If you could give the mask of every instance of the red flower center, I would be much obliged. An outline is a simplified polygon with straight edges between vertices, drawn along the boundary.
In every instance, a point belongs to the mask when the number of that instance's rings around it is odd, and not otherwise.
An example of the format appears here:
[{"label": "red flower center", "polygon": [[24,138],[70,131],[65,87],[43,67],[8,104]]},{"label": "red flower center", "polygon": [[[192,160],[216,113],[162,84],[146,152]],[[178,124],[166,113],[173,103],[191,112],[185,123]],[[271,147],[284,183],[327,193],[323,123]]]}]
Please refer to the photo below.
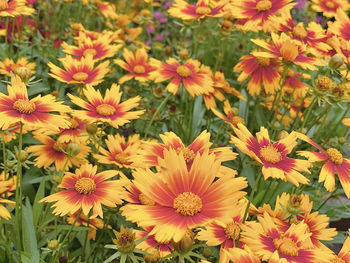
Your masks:
[{"label": "red flower center", "polygon": [[139,74],[144,74],[145,73],[145,69],[144,66],[140,65],[136,65],[133,69],[134,73]]},{"label": "red flower center", "polygon": [[191,76],[192,72],[191,71],[188,67],[184,65],[181,65],[177,67],[176,72],[179,76],[183,78],[187,78],[187,77]]},{"label": "red flower center", "polygon": [[271,1],[267,0],[261,0],[256,4],[256,8],[259,12],[264,11],[266,11],[270,9],[272,6],[272,5]]},{"label": "red flower center", "polygon": [[92,55],[93,58],[97,53],[97,51],[93,48],[89,48],[85,50],[84,49],[83,56],[85,57],[89,55]]},{"label": "red flower center", "polygon": [[9,7],[8,4],[8,0],[0,0],[0,10],[5,10]]},{"label": "red flower center", "polygon": [[258,56],[257,58],[256,56],[256,60],[259,65],[263,67],[269,66],[270,64],[270,59],[268,58]]},{"label": "red flower center", "polygon": [[88,78],[88,74],[85,72],[78,72],[76,73],[71,77],[75,80],[78,81],[84,81]]},{"label": "red flower center", "polygon": [[305,38],[308,34],[304,27],[302,23],[299,23],[298,25],[293,28],[293,34],[297,37],[301,38],[301,39]]},{"label": "red flower center", "polygon": [[299,249],[296,243],[290,238],[284,237],[280,237],[282,238],[274,239],[273,242],[277,250],[281,253],[288,256],[292,256],[293,257],[298,256],[298,253]]},{"label": "red flower center", "polygon": [[106,104],[101,104],[96,107],[96,109],[97,113],[104,116],[112,116],[116,111],[116,110],[112,105]]},{"label": "red flower center", "polygon": [[240,227],[239,223],[235,222],[230,222],[226,227],[224,231],[225,233],[226,238],[236,240],[238,238],[240,231]]},{"label": "red flower center", "polygon": [[200,6],[196,8],[195,12],[200,15],[207,15],[211,13],[211,9],[208,7],[204,6]]},{"label": "red flower center", "polygon": [[279,162],[282,160],[282,156],[280,152],[272,145],[267,145],[269,146],[265,146],[260,149],[260,157],[264,160],[266,161],[274,164]]},{"label": "red flower center", "polygon": [[333,1],[327,1],[325,4],[327,8],[332,9],[336,6],[335,5]]},{"label": "red flower center", "polygon": [[32,113],[36,110],[36,106],[34,102],[28,100],[18,99],[18,100],[14,102],[13,106],[13,110],[14,109],[23,114],[27,114],[28,115]]},{"label": "red flower center", "polygon": [[85,195],[93,193],[95,191],[96,187],[95,181],[93,179],[86,177],[82,177],[77,180],[74,186],[74,189],[80,194],[85,194]]},{"label": "red flower center", "polygon": [[152,206],[156,204],[155,203],[152,199],[148,198],[145,194],[141,193],[142,194],[139,194],[138,198],[141,204],[144,205],[148,205]]},{"label": "red flower center", "polygon": [[191,192],[183,192],[176,197],[173,202],[173,206],[177,213],[179,213],[184,216],[193,216],[200,212],[202,208],[202,202],[201,198],[197,195]]},{"label": "red flower center", "polygon": [[343,163],[343,157],[341,153],[336,149],[334,148],[329,148],[331,149],[327,149],[327,154],[329,158],[333,163],[338,165]]}]

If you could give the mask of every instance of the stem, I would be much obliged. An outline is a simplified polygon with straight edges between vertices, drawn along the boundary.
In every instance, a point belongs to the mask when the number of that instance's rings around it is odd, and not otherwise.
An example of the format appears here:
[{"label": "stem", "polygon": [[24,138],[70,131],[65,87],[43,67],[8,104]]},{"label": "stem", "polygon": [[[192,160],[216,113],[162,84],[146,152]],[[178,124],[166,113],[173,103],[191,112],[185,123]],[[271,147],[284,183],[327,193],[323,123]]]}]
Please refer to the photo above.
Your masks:
[{"label": "stem", "polygon": [[192,98],[190,98],[189,116],[188,130],[187,139],[187,141],[189,145],[191,141],[192,129],[193,115],[194,103],[194,99]]},{"label": "stem", "polygon": [[319,211],[333,196],[334,198],[334,193],[336,192],[334,191],[327,197],[328,198],[324,200],[318,208],[317,211]]},{"label": "stem", "polygon": [[5,43],[7,47],[8,41],[8,29],[9,21],[9,17],[6,17],[5,27],[6,31],[5,38]]},{"label": "stem", "polygon": [[169,93],[161,103],[158,107],[156,111],[153,115],[150,122],[149,123],[145,131],[144,139],[147,138],[149,130],[155,118],[166,103],[168,99],[169,99],[172,94],[173,93]]},{"label": "stem", "polygon": [[[22,251],[22,237],[21,233],[22,219],[22,166],[20,158],[20,153],[22,149],[22,141],[23,125],[21,121],[20,123],[19,140],[18,148],[17,167],[16,193],[16,201],[15,214],[16,234],[17,238],[16,239],[16,244],[17,250],[18,252]],[[21,261],[20,256],[19,259]]]},{"label": "stem", "polygon": [[339,196],[339,195],[336,197],[337,199],[348,212],[350,212],[350,208],[344,204],[344,203]]},{"label": "stem", "polygon": [[6,151],[5,142],[4,135],[5,131],[2,131],[1,137],[2,143],[3,160],[4,166],[4,175],[6,181],[8,177],[7,176],[7,162]]},{"label": "stem", "polygon": [[302,131],[304,127],[307,122],[307,120],[308,120],[314,106],[317,100],[317,97],[315,96],[312,101],[308,108],[307,107],[306,115],[302,123],[302,125],[300,129],[300,131]]}]

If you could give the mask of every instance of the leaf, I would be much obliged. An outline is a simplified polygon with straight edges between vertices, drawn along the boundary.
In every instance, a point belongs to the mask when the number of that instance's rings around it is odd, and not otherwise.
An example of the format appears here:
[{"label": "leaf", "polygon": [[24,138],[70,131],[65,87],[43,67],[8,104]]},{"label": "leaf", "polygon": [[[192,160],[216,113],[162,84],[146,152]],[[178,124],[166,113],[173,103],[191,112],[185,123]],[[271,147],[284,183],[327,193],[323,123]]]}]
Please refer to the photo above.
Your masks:
[{"label": "leaf", "polygon": [[250,187],[253,187],[254,184],[257,176],[257,174],[255,170],[252,166],[248,165],[244,165],[240,173],[240,176],[246,177],[248,181]]},{"label": "leaf", "polygon": [[119,251],[115,253],[114,254],[104,261],[104,263],[108,263],[120,256],[120,252]]},{"label": "leaf", "polygon": [[43,179],[40,184],[35,197],[33,208],[33,223],[35,227],[37,226],[38,222],[39,219],[43,209],[44,203],[39,203],[40,200],[44,197],[45,193],[45,184],[46,180],[44,179]]}]

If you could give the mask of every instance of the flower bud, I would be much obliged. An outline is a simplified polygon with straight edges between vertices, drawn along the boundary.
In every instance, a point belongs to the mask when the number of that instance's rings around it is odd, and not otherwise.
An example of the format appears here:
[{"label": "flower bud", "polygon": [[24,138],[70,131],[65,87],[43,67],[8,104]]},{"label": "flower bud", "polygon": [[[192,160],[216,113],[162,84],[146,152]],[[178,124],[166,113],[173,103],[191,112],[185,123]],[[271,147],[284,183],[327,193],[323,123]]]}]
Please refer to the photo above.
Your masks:
[{"label": "flower bud", "polygon": [[189,54],[188,50],[186,49],[181,49],[178,53],[179,56],[182,60],[186,60],[188,58]]},{"label": "flower bud", "polygon": [[29,68],[25,67],[21,66],[23,67],[17,67],[14,71],[14,73],[20,77],[23,82],[25,82],[30,78],[31,74],[31,70]]},{"label": "flower bud", "polygon": [[189,251],[190,251],[194,243],[194,236],[193,232],[189,229],[188,229],[185,234],[183,238],[178,242],[174,244],[174,246],[175,250],[179,252],[181,254],[185,254]]},{"label": "flower bud", "polygon": [[136,245],[135,244],[135,233],[132,233],[130,229],[126,228],[125,229],[123,225],[121,225],[120,232],[114,231],[114,233],[116,237],[116,239],[113,239],[113,243],[116,244],[117,248],[121,253],[125,253],[127,254],[133,252]]},{"label": "flower bud", "polygon": [[26,161],[28,158],[28,153],[26,151],[22,150],[18,153],[17,151],[16,155],[16,159],[22,163]]},{"label": "flower bud", "polygon": [[[146,262],[147,263],[154,263],[158,262],[160,258],[161,258],[160,253],[156,248],[150,247],[145,251],[148,253],[144,255],[144,259]],[[147,255],[149,254],[150,254],[151,255]]]},{"label": "flower bud", "polygon": [[223,20],[221,23],[220,33],[224,36],[228,36],[231,32],[233,29],[233,23],[231,21],[227,20]]},{"label": "flower bud", "polygon": [[89,133],[87,134],[94,135],[97,133],[97,126],[94,124],[87,124],[86,127],[86,131]]},{"label": "flower bud", "polygon": [[340,54],[337,54],[333,55],[333,56],[329,62],[329,67],[334,68],[334,69],[338,68],[342,66],[344,62],[344,58]]},{"label": "flower bud", "polygon": [[321,76],[323,77],[319,77],[318,81],[317,79],[316,87],[319,91],[324,92],[325,92],[332,89],[333,87],[333,82],[330,78],[326,76]]},{"label": "flower bud", "polygon": [[346,141],[347,140],[343,137],[339,137],[338,140],[339,144],[344,144]]},{"label": "flower bud", "polygon": [[51,250],[56,250],[59,246],[59,241],[55,239],[51,240],[48,242],[48,248]]},{"label": "flower bud", "polygon": [[287,131],[283,130],[279,132],[278,137],[279,140],[286,138],[289,134]]},{"label": "flower bud", "polygon": [[203,252],[204,257],[208,258],[212,256],[212,252],[211,249],[207,248],[205,248],[204,247]]},{"label": "flower bud", "polygon": [[78,144],[72,142],[68,144],[66,150],[67,153],[71,156],[75,156],[79,154],[80,150],[80,148]]}]

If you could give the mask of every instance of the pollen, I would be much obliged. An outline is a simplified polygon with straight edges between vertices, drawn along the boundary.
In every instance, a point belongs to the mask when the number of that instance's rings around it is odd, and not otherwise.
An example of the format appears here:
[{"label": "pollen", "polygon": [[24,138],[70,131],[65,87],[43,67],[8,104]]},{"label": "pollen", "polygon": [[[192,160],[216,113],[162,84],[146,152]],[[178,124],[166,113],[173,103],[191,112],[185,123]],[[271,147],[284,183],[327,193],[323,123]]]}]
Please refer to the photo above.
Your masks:
[{"label": "pollen", "polygon": [[76,73],[71,77],[75,80],[78,81],[84,81],[88,78],[88,74],[85,72],[78,72]]},{"label": "pollen", "polygon": [[80,194],[85,194],[85,195],[93,193],[95,191],[96,187],[95,181],[93,179],[86,177],[82,177],[77,180],[74,186],[74,189]]},{"label": "pollen", "polygon": [[202,202],[201,198],[197,195],[191,192],[183,192],[176,197],[173,202],[173,208],[176,209],[176,212],[179,213],[184,216],[193,216],[200,212],[202,208]]},{"label": "pollen", "polygon": [[178,154],[182,153],[185,161],[187,163],[191,162],[195,157],[195,153],[190,149],[186,148],[181,148],[181,147],[176,149],[176,153]]},{"label": "pollen", "polygon": [[298,55],[299,54],[298,47],[297,45],[290,40],[287,40],[283,42],[281,48],[280,47],[280,52],[282,56],[285,61],[293,62]]},{"label": "pollen", "polygon": [[8,0],[0,0],[0,10],[5,10],[9,7],[8,2]]},{"label": "pollen", "polygon": [[97,51],[93,48],[89,48],[85,50],[84,49],[83,56],[85,57],[89,55],[92,55],[93,58],[97,53]]},{"label": "pollen", "polygon": [[112,116],[116,111],[115,107],[111,106],[113,105],[105,104],[104,103],[99,105],[96,108],[97,113],[104,116]]},{"label": "pollen", "polygon": [[240,231],[240,227],[239,223],[235,222],[230,222],[226,227],[224,231],[225,233],[226,238],[236,240],[238,238]]},{"label": "pollen", "polygon": [[333,162],[334,164],[338,165],[343,163],[343,157],[342,155],[338,150],[334,148],[329,148],[331,149],[327,149],[327,154],[329,158],[329,160]]},{"label": "pollen", "polygon": [[142,193],[140,194],[139,194],[138,198],[141,204],[144,205],[154,206],[155,204],[155,202],[144,194]]},{"label": "pollen", "polygon": [[256,8],[259,12],[264,11],[266,11],[270,9],[271,9],[272,5],[271,1],[267,0],[261,0],[256,4]]},{"label": "pollen", "polygon": [[134,73],[139,74],[144,74],[146,71],[144,66],[142,65],[136,65],[133,69]]},{"label": "pollen", "polygon": [[177,67],[176,72],[177,74],[183,78],[187,78],[188,77],[192,75],[190,74],[192,74],[190,69],[186,66],[185,65],[181,65]]},{"label": "pollen", "polygon": [[323,91],[331,90],[333,86],[333,82],[330,78],[326,76],[324,76],[320,77],[317,81],[317,84],[316,85],[318,90]]},{"label": "pollen", "polygon": [[19,113],[26,114],[28,115],[32,113],[36,110],[36,106],[34,102],[27,100],[21,99],[19,99],[13,103],[13,109],[17,110]]},{"label": "pollen", "polygon": [[265,67],[270,65],[270,59],[268,58],[257,56],[256,59],[257,62],[260,66]]},{"label": "pollen", "polygon": [[282,238],[274,239],[273,241],[274,245],[279,252],[287,256],[291,256],[293,257],[298,256],[298,253],[299,249],[296,243],[290,238],[284,237],[280,237]]},{"label": "pollen", "polygon": [[282,160],[282,156],[278,149],[271,145],[267,145],[269,146],[265,146],[260,149],[260,155],[262,159],[266,161],[274,164],[279,162]]},{"label": "pollen", "polygon": [[196,8],[195,12],[200,15],[207,15],[211,13],[211,9],[208,7],[204,6],[200,6]]},{"label": "pollen", "polygon": [[297,37],[302,38],[300,39],[304,39],[308,34],[304,27],[302,22],[299,22],[301,23],[297,23],[299,24],[293,28],[293,34]]},{"label": "pollen", "polygon": [[326,5],[327,8],[332,9],[336,6],[335,5],[333,1],[326,1],[325,5]]},{"label": "pollen", "polygon": [[114,158],[117,162],[121,164],[125,164],[129,163],[128,159],[128,155],[126,153],[122,152],[121,153],[117,153],[114,157]]}]

